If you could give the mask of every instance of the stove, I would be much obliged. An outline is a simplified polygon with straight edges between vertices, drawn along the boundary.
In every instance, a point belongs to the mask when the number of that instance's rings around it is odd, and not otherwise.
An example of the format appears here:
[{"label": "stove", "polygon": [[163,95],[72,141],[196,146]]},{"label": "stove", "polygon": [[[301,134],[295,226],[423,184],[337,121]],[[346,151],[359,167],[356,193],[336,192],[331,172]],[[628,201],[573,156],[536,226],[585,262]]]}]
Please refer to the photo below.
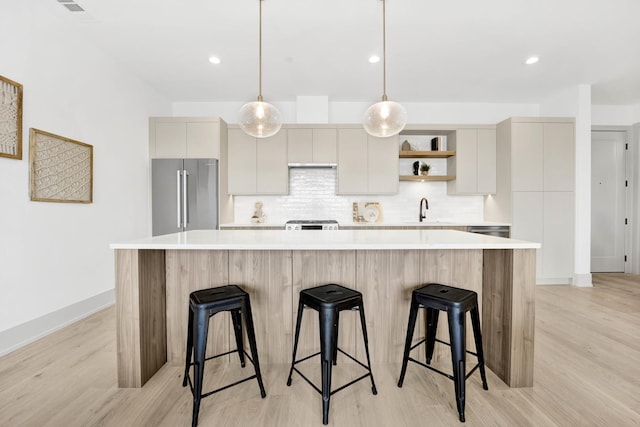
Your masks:
[{"label": "stove", "polygon": [[285,230],[339,230],[338,222],[335,220],[290,220],[285,223]]}]

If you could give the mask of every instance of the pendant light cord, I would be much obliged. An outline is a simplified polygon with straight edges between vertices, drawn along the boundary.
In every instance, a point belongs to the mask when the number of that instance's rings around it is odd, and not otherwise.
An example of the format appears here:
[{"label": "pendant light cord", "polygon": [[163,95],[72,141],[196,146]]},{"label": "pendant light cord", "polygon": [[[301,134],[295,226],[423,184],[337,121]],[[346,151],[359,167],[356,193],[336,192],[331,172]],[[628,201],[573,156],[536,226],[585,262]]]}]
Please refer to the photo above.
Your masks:
[{"label": "pendant light cord", "polygon": [[386,0],[382,0],[383,8],[383,92],[382,101],[387,101],[386,86]]},{"label": "pendant light cord", "polygon": [[262,97],[262,2],[265,0],[259,0],[260,7],[259,8],[259,90],[258,101],[262,102],[263,98]]}]

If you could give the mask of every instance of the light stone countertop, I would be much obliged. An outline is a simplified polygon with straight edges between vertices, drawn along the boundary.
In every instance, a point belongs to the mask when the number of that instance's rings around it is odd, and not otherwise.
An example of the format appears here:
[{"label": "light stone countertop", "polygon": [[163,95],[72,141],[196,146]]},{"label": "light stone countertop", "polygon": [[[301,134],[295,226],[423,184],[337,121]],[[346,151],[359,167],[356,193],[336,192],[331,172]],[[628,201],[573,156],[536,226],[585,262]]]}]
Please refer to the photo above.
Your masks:
[{"label": "light stone countertop", "polygon": [[[379,223],[361,222],[339,222],[339,227],[372,227],[389,228],[412,227],[432,227],[455,226],[510,226],[509,223],[482,221],[452,221],[438,220],[436,221],[426,221],[422,222],[416,221],[394,222],[383,222]],[[250,223],[228,223],[220,224],[220,229],[241,227],[246,228],[270,228],[279,227],[284,229],[284,223]]]},{"label": "light stone countertop", "polygon": [[415,249],[524,249],[541,248],[540,243],[531,242],[452,230],[349,230],[323,231],[247,230],[196,230],[166,235],[145,238],[128,242],[110,244],[111,249],[158,249],[181,250],[392,250]]}]

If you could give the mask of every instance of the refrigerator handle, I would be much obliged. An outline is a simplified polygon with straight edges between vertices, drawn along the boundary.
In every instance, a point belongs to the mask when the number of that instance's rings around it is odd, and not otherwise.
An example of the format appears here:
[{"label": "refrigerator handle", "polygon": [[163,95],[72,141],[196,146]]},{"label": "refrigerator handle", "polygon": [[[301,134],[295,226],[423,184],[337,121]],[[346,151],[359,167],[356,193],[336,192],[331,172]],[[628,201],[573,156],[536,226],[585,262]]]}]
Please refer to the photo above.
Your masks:
[{"label": "refrigerator handle", "polygon": [[183,188],[183,221],[184,229],[186,230],[188,226],[188,174],[187,170],[183,170],[183,182],[182,180]]},{"label": "refrigerator handle", "polygon": [[177,169],[176,174],[177,183],[176,186],[176,195],[177,217],[177,228],[181,229],[182,225],[181,210],[181,199],[180,195],[181,185],[181,171]]}]

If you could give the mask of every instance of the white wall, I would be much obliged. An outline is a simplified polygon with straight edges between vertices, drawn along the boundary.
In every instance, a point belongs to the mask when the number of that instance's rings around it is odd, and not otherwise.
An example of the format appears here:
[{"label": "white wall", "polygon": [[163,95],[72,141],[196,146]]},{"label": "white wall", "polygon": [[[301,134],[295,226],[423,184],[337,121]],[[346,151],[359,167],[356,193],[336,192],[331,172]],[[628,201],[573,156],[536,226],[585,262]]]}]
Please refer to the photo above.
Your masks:
[{"label": "white wall", "polygon": [[[511,116],[539,116],[539,106],[535,104],[469,103],[465,104],[457,103],[403,103],[408,115],[408,122],[414,124],[462,124],[466,123],[477,124],[495,124]],[[199,102],[195,103],[181,102],[174,102],[173,107],[173,116],[218,116],[222,118],[228,123],[236,124],[238,112],[242,106],[243,102]],[[360,102],[335,102],[329,101],[329,123],[361,123],[365,112],[371,104]],[[273,103],[282,113],[284,123],[297,123],[296,102],[286,102],[268,101]]]},{"label": "white wall", "polygon": [[[71,25],[63,21],[52,23],[50,7],[61,7],[58,3],[45,0],[3,2],[0,18],[0,74],[24,85],[23,134],[23,160],[0,158],[0,354],[28,337],[21,332],[37,335],[61,325],[44,322],[31,328],[19,328],[58,312],[56,323],[72,321],[63,314],[66,307],[77,308],[85,301],[107,302],[113,299],[114,277],[113,254],[109,243],[147,235],[148,152],[148,116],[167,115],[171,112],[169,102],[84,39],[75,38]],[[94,202],[90,204],[31,202],[29,198],[29,130],[33,127],[94,145]]]}]

